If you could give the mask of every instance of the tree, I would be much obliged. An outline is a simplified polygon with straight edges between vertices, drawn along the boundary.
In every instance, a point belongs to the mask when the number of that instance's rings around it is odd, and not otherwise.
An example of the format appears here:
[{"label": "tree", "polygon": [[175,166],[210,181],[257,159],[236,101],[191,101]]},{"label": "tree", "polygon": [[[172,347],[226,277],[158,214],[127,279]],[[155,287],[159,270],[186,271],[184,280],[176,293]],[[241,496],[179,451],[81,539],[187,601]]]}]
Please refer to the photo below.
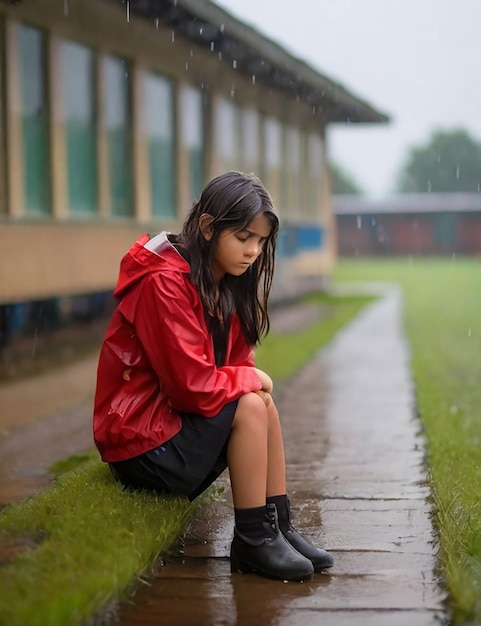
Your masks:
[{"label": "tree", "polygon": [[406,165],[402,169],[398,179],[398,191],[402,193],[419,192],[476,192],[481,190],[481,143],[476,142],[465,130],[455,130],[448,132],[436,131],[426,146],[413,148],[409,153]]},{"label": "tree", "polygon": [[345,170],[335,163],[330,163],[329,169],[331,180],[331,188],[333,194],[348,194],[361,195],[363,192],[359,186]]}]

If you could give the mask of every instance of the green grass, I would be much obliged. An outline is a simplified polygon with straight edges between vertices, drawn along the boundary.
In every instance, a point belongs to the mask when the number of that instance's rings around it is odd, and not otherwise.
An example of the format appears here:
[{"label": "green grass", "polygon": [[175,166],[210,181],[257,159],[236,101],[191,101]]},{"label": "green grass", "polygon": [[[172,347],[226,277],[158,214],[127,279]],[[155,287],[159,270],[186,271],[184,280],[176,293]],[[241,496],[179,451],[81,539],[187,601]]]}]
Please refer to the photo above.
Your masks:
[{"label": "green grass", "polygon": [[[52,467],[51,472],[60,474],[51,487],[19,504],[6,507],[0,516],[0,626],[74,626],[86,623],[90,617],[119,600],[145,575],[158,556],[168,554],[192,518],[216,495],[214,489],[193,504],[182,498],[127,492],[114,482],[107,467],[95,459],[97,454],[75,455]],[[368,302],[369,298],[340,298],[318,295],[311,298],[320,305],[320,319],[307,328],[295,334],[270,336],[258,350],[257,365],[271,373],[276,383],[285,381],[292,375],[351,318]],[[9,546],[14,553],[16,544],[21,548],[10,559],[6,558]]]},{"label": "green grass", "polygon": [[3,540],[6,545],[15,540],[24,548],[16,559],[1,566],[0,623],[6,626],[45,626],[82,624],[93,614],[125,593],[134,579],[140,577],[159,554],[169,550],[192,516],[193,508],[186,499],[174,497],[160,497],[150,493],[128,493],[113,481],[107,466],[96,462],[90,466],[61,476],[54,486],[16,506],[10,507],[3,513],[0,526]]},{"label": "green grass", "polygon": [[336,281],[387,281],[400,283],[405,297],[405,326],[412,353],[412,366],[416,386],[418,410],[426,431],[429,469],[435,508],[435,523],[439,533],[440,549],[440,569],[448,590],[453,624],[481,623],[481,330],[481,261],[472,259],[400,259],[376,261],[358,260],[340,262],[335,272]]}]

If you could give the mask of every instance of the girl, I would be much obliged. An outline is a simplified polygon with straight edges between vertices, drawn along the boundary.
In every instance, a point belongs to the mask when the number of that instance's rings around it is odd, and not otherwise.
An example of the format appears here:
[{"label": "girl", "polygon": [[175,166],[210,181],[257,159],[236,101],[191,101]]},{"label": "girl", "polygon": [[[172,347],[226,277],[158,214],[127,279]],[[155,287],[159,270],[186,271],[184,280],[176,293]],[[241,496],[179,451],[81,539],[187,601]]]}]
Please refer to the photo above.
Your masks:
[{"label": "girl", "polygon": [[129,488],[145,488],[186,495],[191,501],[204,491],[228,466],[234,505],[235,528],[231,549],[231,571],[254,571],[273,578],[299,580],[334,564],[330,553],[309,544],[291,525],[286,485],[284,452],[279,416],[272,398],[273,384],[269,376],[255,367],[253,349],[269,329],[267,302],[272,283],[278,222],[270,196],[257,177],[229,171],[208,183],[186,220],[179,237],[164,232],[154,237],[142,235],[122,260],[115,296],[120,301],[106,332],[99,359],[94,412],[94,438],[103,460],[109,463],[115,478]]}]

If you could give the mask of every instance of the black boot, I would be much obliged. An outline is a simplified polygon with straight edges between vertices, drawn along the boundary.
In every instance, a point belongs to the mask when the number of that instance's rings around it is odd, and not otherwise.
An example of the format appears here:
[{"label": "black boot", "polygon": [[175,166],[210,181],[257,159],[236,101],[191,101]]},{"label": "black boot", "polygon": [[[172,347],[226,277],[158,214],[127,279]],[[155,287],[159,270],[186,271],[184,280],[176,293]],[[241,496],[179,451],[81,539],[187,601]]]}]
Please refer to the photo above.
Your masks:
[{"label": "black boot", "polygon": [[240,530],[236,525],[230,553],[232,572],[255,572],[272,578],[288,580],[301,580],[310,578],[314,570],[311,561],[300,554],[287,542],[279,529],[275,504],[267,504],[263,521],[257,524],[257,528],[248,534],[242,534],[242,527]]},{"label": "black boot", "polygon": [[278,512],[278,521],[281,532],[288,542],[300,553],[311,561],[316,572],[332,567],[334,563],[332,555],[325,550],[314,546],[310,543],[291,525],[290,514],[290,504],[287,495],[268,497],[266,502],[271,502],[275,504]]}]

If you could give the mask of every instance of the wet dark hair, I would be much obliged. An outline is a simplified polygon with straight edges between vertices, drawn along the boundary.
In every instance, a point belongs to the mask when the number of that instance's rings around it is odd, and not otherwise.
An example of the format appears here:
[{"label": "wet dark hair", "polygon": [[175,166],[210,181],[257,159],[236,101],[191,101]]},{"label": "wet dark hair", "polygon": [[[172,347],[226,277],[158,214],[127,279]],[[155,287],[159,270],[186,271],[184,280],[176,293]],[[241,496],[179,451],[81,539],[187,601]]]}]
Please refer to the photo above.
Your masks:
[{"label": "wet dark hair", "polygon": [[[273,279],[275,250],[279,223],[271,197],[257,176],[231,171],[216,177],[207,184],[188,216],[178,239],[179,243],[186,248],[190,259],[192,281],[198,291],[207,314],[227,325],[233,312],[237,311],[246,340],[254,346],[269,331],[268,301]],[[253,264],[240,276],[225,274],[217,288],[212,269],[212,258],[220,233],[228,228],[238,232],[246,229],[251,222],[264,214],[271,225],[271,231],[263,246],[262,252]],[[210,225],[212,236],[207,240],[200,228],[199,220],[204,213],[213,216]]]}]

